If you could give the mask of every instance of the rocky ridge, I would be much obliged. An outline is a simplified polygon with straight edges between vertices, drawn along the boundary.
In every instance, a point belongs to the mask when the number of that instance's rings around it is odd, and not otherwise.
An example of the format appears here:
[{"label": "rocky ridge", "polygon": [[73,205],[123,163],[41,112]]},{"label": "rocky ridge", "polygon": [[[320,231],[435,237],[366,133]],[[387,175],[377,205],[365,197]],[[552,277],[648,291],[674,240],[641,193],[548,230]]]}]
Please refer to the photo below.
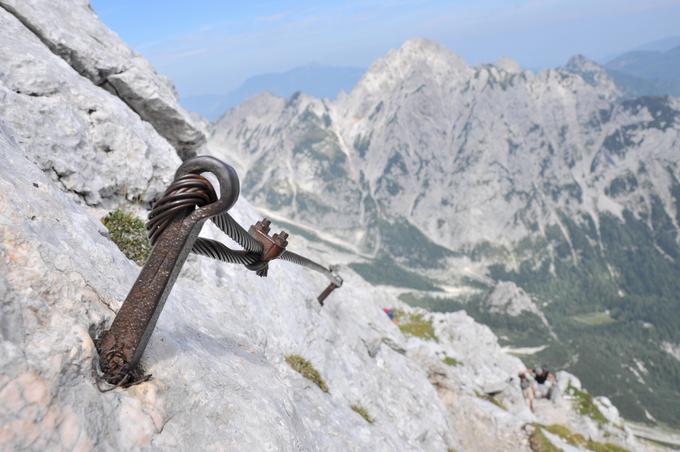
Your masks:
[{"label": "rocky ridge", "polygon": [[[84,8],[69,36],[79,41],[103,27],[83,2],[60,2],[53,10],[39,2],[2,2],[0,51],[0,336],[0,448],[10,450],[144,450],[148,449],[355,450],[474,450],[480,441],[492,448],[528,449],[526,423],[544,422],[527,411],[513,376],[524,366],[519,360],[503,353],[491,331],[461,312],[435,315],[409,309],[382,289],[369,285],[347,267],[342,270],[347,282],[321,309],[313,298],[326,281],[286,262],[277,263],[267,279],[258,278],[241,267],[221,265],[192,255],[175,286],[142,361],[152,380],[129,389],[99,393],[93,377],[94,337],[110,322],[139,270],[109,239],[100,219],[114,205],[144,214],[145,208],[166,186],[180,160],[161,127],[175,123],[175,111],[163,111],[148,119],[117,92],[95,86],[89,76],[68,63],[88,60],[67,38],[68,57],[52,50],[49,39],[35,36],[41,25],[40,13],[50,16],[56,28],[74,20],[70,9]],[[640,446],[623,425],[600,428],[565,404],[559,412],[570,418],[569,427],[593,438],[621,443],[633,448]],[[390,305],[431,323],[436,339],[426,340],[406,335],[380,311]],[[293,352],[311,360],[331,389],[328,395],[288,367],[283,357]],[[341,259],[337,251],[296,237],[291,246],[320,260]],[[257,212],[242,198],[233,211],[236,218],[246,226],[257,218]],[[350,409],[351,404],[361,404],[375,420],[371,424]],[[493,404],[488,393],[503,399],[505,408]],[[444,356],[459,360],[458,366],[441,362]],[[108,61],[106,50],[100,47],[98,61]],[[218,237],[216,231],[206,227],[206,235]],[[172,104],[172,95],[161,100]]]},{"label": "rocky ridge", "polygon": [[[411,40],[375,63],[351,93],[333,102],[297,95],[286,101],[263,93],[224,115],[215,125],[210,141],[213,149],[232,152],[244,164],[246,190],[257,204],[284,210],[292,217],[322,225],[340,236],[353,238],[367,229],[364,250],[372,250],[378,244],[376,225],[380,218],[406,218],[432,240],[452,249],[469,249],[483,242],[510,245],[551,224],[560,225],[560,212],[570,216],[585,214],[596,219],[601,211],[620,217],[625,208],[638,212],[650,209],[652,196],[658,194],[670,214],[677,210],[671,193],[673,177],[678,178],[674,143],[678,141],[677,117],[680,104],[674,99],[614,103],[621,95],[602,67],[582,57],[575,57],[563,68],[536,73],[519,69],[516,64],[468,66],[453,53],[427,40]],[[609,188],[630,174],[636,176],[643,202]],[[643,162],[651,162],[646,173],[639,170]]]},{"label": "rocky ridge", "polygon": [[[471,67],[447,49],[424,39],[413,39],[376,61],[352,91],[332,102],[298,94],[284,100],[264,93],[228,112],[214,124],[208,145],[216,156],[231,155],[240,165],[245,193],[255,205],[309,227],[356,253],[354,265],[368,280],[394,286],[417,303],[439,311],[464,308],[479,320],[490,324],[514,346],[544,348],[535,358],[583,375],[587,384],[624,406],[626,415],[639,421],[680,422],[676,409],[679,364],[662,344],[679,342],[675,275],[680,266],[680,99],[669,97],[626,98],[603,67],[578,55],[563,67],[536,72],[523,70],[510,59]],[[510,317],[487,299],[496,286],[510,281],[525,293],[537,310],[524,310]],[[411,279],[386,277],[383,270],[389,260],[411,271]],[[634,376],[635,358],[653,370],[646,380]],[[619,375],[626,387],[623,394],[611,387],[607,374]],[[664,393],[675,394],[671,403]]]}]

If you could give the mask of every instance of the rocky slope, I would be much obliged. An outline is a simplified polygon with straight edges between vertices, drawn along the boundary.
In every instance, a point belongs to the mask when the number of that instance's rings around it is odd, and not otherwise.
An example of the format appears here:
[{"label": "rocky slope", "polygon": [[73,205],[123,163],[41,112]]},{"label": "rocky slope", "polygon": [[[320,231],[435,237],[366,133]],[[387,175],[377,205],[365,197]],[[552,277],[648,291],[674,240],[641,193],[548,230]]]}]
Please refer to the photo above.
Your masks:
[{"label": "rocky slope", "polygon": [[[533,422],[553,423],[558,412],[562,424],[597,441],[609,441],[635,448],[641,446],[614,416],[599,426],[568,403],[530,414],[512,377],[524,365],[501,350],[494,335],[462,312],[436,315],[411,310],[380,288],[369,285],[347,267],[342,270],[347,282],[321,308],[313,299],[326,281],[288,263],[276,263],[266,280],[242,269],[191,256],[174,288],[142,361],[152,380],[128,389],[98,392],[93,375],[94,337],[109,324],[140,268],[120,252],[99,220],[114,205],[144,214],[146,206],[165,188],[181,158],[191,153],[187,140],[164,135],[183,117],[188,130],[202,130],[175,103],[169,91],[157,91],[158,99],[144,100],[144,89],[112,90],[93,79],[97,67],[118,60],[124,68],[149,67],[98,22],[85,2],[1,2],[0,14],[0,136],[0,450],[140,450],[144,449],[291,450],[475,450],[480,443],[488,450],[528,449]],[[326,393],[285,364],[287,354],[303,355],[317,368],[330,390]],[[352,258],[331,248],[296,238],[290,241],[296,249],[326,261]],[[251,224],[258,216],[246,201],[240,200],[233,212],[242,224]],[[380,308],[399,305],[404,313],[400,327],[389,321]],[[160,80],[151,69],[138,75],[150,86]],[[410,323],[429,326],[425,337],[408,328]],[[371,423],[350,408],[356,404],[368,411]],[[88,40],[98,41],[101,47],[82,46]],[[566,375],[560,380],[578,385],[577,380]],[[217,237],[216,231],[206,227],[205,234]]]},{"label": "rocky slope", "polygon": [[[454,54],[432,42],[416,38],[374,63],[351,93],[332,102],[297,94],[286,100],[263,93],[222,116],[208,140],[215,155],[233,155],[244,175],[244,191],[258,207],[278,212],[337,241],[360,256],[354,266],[370,281],[414,289],[405,299],[438,311],[462,308],[491,325],[513,345],[544,350],[531,359],[574,370],[601,394],[610,394],[631,418],[680,423],[677,410],[680,362],[661,345],[679,343],[676,274],[680,270],[678,232],[680,214],[680,99],[665,97],[626,99],[602,67],[577,55],[563,67],[534,73],[507,59],[493,65],[469,66]],[[487,300],[498,283],[512,282],[523,290],[542,311],[525,309],[508,316]],[[391,278],[384,269],[401,263],[403,277]],[[638,360],[650,373],[635,375]],[[611,375],[623,382],[612,388]]]}]

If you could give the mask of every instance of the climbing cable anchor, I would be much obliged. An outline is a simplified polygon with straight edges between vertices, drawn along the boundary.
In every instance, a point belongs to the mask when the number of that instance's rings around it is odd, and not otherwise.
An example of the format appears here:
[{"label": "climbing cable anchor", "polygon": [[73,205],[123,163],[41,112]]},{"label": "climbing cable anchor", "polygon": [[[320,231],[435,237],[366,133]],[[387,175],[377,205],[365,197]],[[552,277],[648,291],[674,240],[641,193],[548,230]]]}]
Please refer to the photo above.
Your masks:
[{"label": "climbing cable anchor", "polygon": [[[238,175],[232,167],[214,157],[199,156],[184,162],[177,171],[173,181],[152,209],[146,226],[152,246],[152,251],[111,325],[95,342],[99,356],[99,366],[105,380],[114,386],[127,387],[149,379],[139,370],[139,363],[167,298],[187,257],[190,252],[229,263],[240,264],[264,277],[267,273],[269,262],[278,258],[312,269],[325,275],[332,283],[317,299],[321,305],[333,289],[342,286],[342,280],[335,269],[324,267],[309,259],[286,250],[288,234],[283,232],[269,236],[270,221],[265,218],[246,231],[227,213],[238,198],[240,189]],[[198,237],[203,225],[208,219],[244,249],[234,251],[219,241]],[[201,174],[210,172],[217,178],[220,194],[219,198],[211,182]]]}]

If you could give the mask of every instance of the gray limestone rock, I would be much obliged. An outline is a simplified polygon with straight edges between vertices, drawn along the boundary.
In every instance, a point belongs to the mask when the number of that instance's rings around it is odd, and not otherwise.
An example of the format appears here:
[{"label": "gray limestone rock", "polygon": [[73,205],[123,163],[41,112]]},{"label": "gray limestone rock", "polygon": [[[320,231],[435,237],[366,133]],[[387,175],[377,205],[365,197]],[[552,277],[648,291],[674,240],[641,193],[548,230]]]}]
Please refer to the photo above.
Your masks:
[{"label": "gray limestone rock", "polygon": [[[104,229],[86,206],[78,205],[26,158],[12,128],[2,123],[0,139],[0,289],[3,294],[1,308],[0,372],[0,448],[7,450],[25,449],[112,450],[145,448],[283,450],[430,450],[456,446],[455,432],[448,426],[444,406],[416,363],[386,347],[371,358],[362,343],[380,334],[365,326],[372,320],[379,330],[393,327],[366,293],[358,286],[334,294],[322,311],[313,297],[324,285],[301,268],[283,264],[265,281],[244,269],[194,258],[172,292],[142,362],[154,379],[131,389],[100,393],[92,376],[93,344],[91,336],[110,322],[139,270],[105,236]],[[313,362],[331,388],[328,395],[289,368],[282,358],[289,353],[301,354]],[[376,421],[372,426],[349,408],[356,402],[367,408]],[[190,269],[194,265],[210,284],[198,284]],[[240,204],[248,217],[248,204]]]},{"label": "gray limestone rock", "polygon": [[0,7],[13,15],[44,43],[47,49],[68,63],[73,69],[96,85],[108,89],[130,106],[141,118],[148,122],[175,147],[182,159],[195,155],[195,150],[205,142],[205,137],[188,114],[179,104],[175,90],[171,82],[158,74],[146,60],[132,51],[117,35],[100,22],[87,0],[1,0]]},{"label": "gray limestone rock", "polygon": [[61,59],[48,50],[42,42],[11,14],[0,7],[0,28],[4,31],[0,42],[0,117],[12,127],[17,141],[25,151],[27,156],[67,190],[81,197],[87,204],[95,206],[113,206],[125,200],[138,200],[148,204],[164,190],[180,161],[173,148],[121,100],[83,78]]}]

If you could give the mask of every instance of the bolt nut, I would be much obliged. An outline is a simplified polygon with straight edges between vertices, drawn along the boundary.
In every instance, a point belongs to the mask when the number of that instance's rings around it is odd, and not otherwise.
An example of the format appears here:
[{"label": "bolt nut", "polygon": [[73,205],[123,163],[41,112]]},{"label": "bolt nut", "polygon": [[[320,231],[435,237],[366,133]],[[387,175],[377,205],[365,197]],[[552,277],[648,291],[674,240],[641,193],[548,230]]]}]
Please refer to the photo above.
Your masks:
[{"label": "bolt nut", "polygon": [[256,229],[260,231],[266,235],[268,235],[268,234],[270,230],[270,226],[271,222],[266,218],[262,220],[257,222],[256,225]]},{"label": "bolt nut", "polygon": [[285,231],[281,231],[281,232],[272,236],[273,242],[277,245],[282,248],[285,248],[287,245],[287,241],[288,235]]}]

